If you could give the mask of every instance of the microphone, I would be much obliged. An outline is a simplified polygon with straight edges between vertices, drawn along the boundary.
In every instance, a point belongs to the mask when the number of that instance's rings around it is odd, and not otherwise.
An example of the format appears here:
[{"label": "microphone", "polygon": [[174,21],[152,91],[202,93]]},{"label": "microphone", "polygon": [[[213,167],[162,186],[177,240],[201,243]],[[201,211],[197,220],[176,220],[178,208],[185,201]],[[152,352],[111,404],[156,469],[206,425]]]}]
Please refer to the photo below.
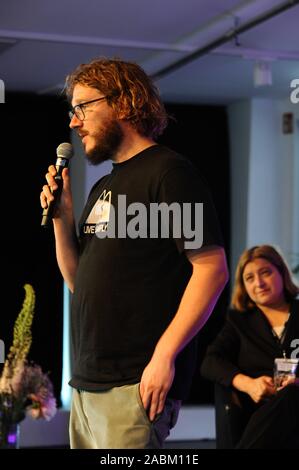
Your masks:
[{"label": "microphone", "polygon": [[58,187],[55,191],[50,190],[54,196],[54,200],[49,202],[47,208],[43,209],[42,217],[41,226],[48,228],[53,217],[54,211],[56,206],[59,201],[63,186],[62,174],[62,170],[68,167],[69,161],[73,155],[73,149],[71,143],[61,143],[56,150],[57,158],[55,166],[57,173],[54,178]]}]

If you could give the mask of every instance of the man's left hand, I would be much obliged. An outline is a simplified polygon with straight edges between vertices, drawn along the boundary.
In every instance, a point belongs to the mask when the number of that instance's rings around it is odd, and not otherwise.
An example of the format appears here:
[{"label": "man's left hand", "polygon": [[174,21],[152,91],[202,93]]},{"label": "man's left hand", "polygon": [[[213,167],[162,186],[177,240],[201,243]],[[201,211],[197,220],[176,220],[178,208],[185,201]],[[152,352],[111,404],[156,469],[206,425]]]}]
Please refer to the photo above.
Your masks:
[{"label": "man's left hand", "polygon": [[141,378],[140,387],[140,393],[143,405],[148,414],[150,421],[154,420],[157,414],[161,413],[163,410],[167,394],[173,382],[175,371],[174,361],[166,360],[153,356],[151,360],[144,370]]}]

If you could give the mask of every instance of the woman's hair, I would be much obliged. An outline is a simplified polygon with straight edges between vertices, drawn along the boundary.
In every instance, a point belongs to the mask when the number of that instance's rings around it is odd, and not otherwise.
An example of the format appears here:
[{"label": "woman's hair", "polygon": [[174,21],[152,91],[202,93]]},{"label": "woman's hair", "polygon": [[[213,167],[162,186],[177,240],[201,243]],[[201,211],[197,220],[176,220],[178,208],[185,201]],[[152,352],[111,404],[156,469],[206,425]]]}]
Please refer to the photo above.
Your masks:
[{"label": "woman's hair", "polygon": [[98,58],[87,64],[80,64],[66,79],[65,92],[70,101],[72,98],[74,87],[78,84],[85,86],[92,87],[100,91],[103,95],[107,97],[107,103],[116,111],[118,118],[128,121],[140,134],[149,137],[154,138],[162,134],[167,125],[168,117],[163,104],[161,100],[157,89],[150,78],[138,64],[131,62],[125,62],[119,59]]},{"label": "woman's hair", "polygon": [[243,252],[239,260],[236,272],[231,304],[233,308],[241,311],[245,311],[255,306],[255,303],[250,298],[246,290],[243,279],[243,274],[246,264],[258,258],[262,258],[274,265],[282,276],[284,288],[284,293],[286,301],[290,301],[296,297],[299,292],[299,287],[294,284],[290,270],[282,255],[273,246],[267,245],[261,245],[259,246],[255,246]]}]

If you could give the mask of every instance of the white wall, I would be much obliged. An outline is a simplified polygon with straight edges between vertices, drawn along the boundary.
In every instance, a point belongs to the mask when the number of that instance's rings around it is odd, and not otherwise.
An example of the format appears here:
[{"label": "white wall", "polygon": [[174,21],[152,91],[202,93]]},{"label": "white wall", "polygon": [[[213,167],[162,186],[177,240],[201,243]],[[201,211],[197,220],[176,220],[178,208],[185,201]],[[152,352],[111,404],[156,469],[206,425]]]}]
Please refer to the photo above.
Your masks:
[{"label": "white wall", "polygon": [[240,254],[243,250],[247,243],[247,218],[248,196],[248,182],[250,151],[250,137],[251,107],[249,101],[243,101],[232,104],[229,108],[228,113],[230,140],[230,160],[231,202],[231,265],[233,268],[231,272],[233,273]]},{"label": "white wall", "polygon": [[253,100],[232,104],[228,110],[229,120],[231,155],[231,189],[232,231],[231,244],[232,248],[231,259],[232,272],[234,272],[239,256],[244,249],[257,244],[267,243],[279,246],[291,264],[294,252],[298,250],[298,220],[299,216],[298,197],[299,170],[298,153],[298,126],[292,134],[282,134],[282,117],[284,112],[294,112],[294,121],[299,120],[299,105],[293,105],[289,100],[253,99]]}]

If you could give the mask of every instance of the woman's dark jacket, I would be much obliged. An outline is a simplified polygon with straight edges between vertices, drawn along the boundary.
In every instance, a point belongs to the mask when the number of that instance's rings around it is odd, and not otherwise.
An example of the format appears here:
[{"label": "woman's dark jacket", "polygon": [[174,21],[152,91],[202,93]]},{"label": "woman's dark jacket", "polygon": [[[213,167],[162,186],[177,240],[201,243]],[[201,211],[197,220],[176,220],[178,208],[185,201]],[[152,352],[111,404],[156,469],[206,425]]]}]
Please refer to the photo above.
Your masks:
[{"label": "woman's dark jacket", "polygon": [[208,379],[226,386],[230,386],[235,375],[239,373],[255,378],[264,375],[273,377],[274,358],[283,357],[283,351],[289,359],[293,351],[293,357],[299,358],[299,300],[295,300],[291,303],[290,316],[286,325],[285,332],[282,344],[272,331],[270,324],[264,314],[257,308],[248,311],[242,312],[235,310],[229,310],[226,323],[212,344],[208,347],[207,352],[201,367],[201,374]]}]

